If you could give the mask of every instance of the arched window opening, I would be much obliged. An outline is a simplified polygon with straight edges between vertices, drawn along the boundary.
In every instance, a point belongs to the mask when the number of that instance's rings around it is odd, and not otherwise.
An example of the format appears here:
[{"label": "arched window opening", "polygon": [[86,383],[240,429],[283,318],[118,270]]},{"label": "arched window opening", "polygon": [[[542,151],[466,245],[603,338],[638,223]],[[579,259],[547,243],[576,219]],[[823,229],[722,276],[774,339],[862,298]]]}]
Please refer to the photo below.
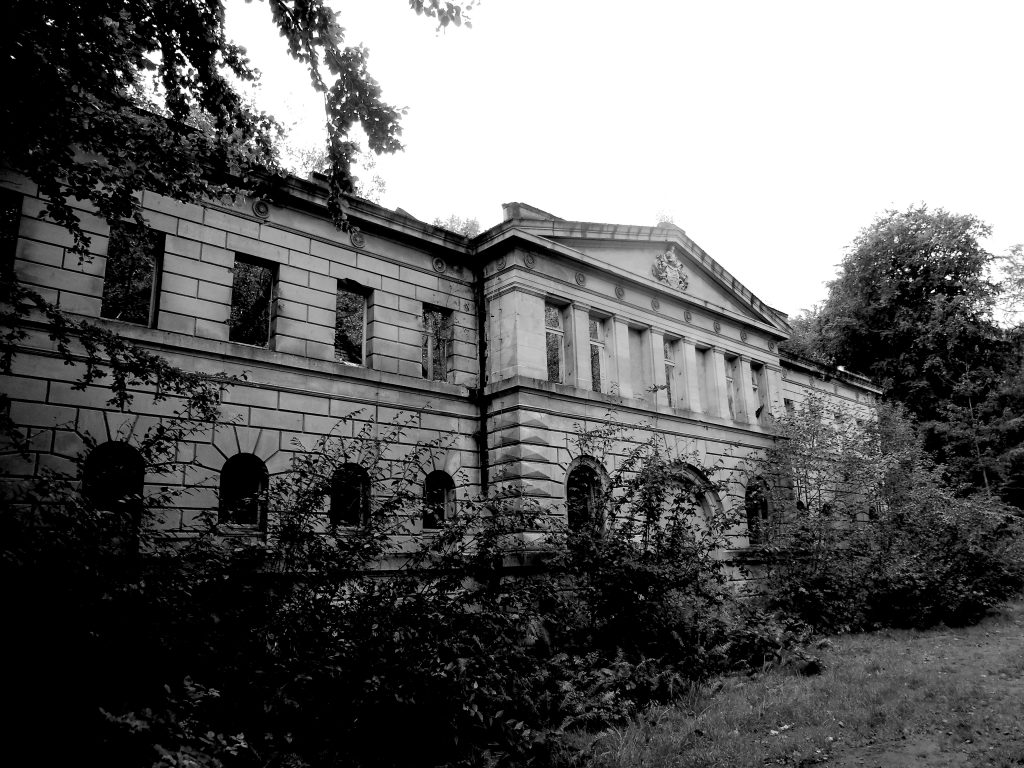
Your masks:
[{"label": "arched window opening", "polygon": [[455,484],[452,478],[444,471],[436,470],[427,475],[424,482],[424,502],[423,529],[433,529],[441,527],[444,521],[452,518],[455,512],[456,496]]},{"label": "arched window opening", "polygon": [[753,546],[764,544],[767,539],[768,528],[770,521],[769,488],[762,478],[756,478],[748,484],[745,495],[745,508],[749,543]]},{"label": "arched window opening", "polygon": [[352,463],[344,463],[332,474],[329,516],[332,526],[344,525],[353,526],[367,523],[370,518],[370,478],[366,469],[360,465]]},{"label": "arched window opening", "polygon": [[604,525],[604,520],[602,496],[603,486],[602,478],[597,469],[587,463],[580,463],[569,472],[566,483],[566,491],[568,524],[571,531],[580,532],[590,529],[601,530]]},{"label": "arched window opening", "polygon": [[82,495],[95,509],[117,513],[127,522],[137,526],[141,519],[145,471],[144,461],[138,450],[132,446],[120,441],[109,441],[98,446],[88,455],[83,464]]},{"label": "arched window opening", "polygon": [[269,488],[269,473],[263,461],[253,454],[242,453],[231,457],[225,463],[221,471],[219,521],[225,523],[263,528],[266,524],[267,508],[267,492]]}]

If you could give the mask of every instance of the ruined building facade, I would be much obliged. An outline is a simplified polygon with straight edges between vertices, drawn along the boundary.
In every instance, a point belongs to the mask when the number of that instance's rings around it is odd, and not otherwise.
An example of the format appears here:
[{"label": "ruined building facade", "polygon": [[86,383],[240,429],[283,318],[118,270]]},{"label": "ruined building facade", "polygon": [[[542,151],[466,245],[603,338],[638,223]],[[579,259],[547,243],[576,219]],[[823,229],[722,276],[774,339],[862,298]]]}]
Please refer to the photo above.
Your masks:
[{"label": "ruined building facade", "polygon": [[[179,447],[180,458],[195,464],[176,478],[138,475],[147,491],[174,481],[194,488],[155,523],[171,535],[185,535],[212,509],[227,527],[258,531],[268,511],[232,503],[287,469],[293,451],[328,433],[349,413],[348,434],[371,418],[383,424],[402,412],[411,416],[408,444],[453,435],[424,471],[423,492],[438,511],[415,524],[426,531],[457,510],[459,501],[498,482],[516,484],[531,496],[564,505],[571,490],[591,486],[615,469],[616,454],[587,455],[575,437],[614,418],[641,436],[657,431],[675,456],[721,467],[734,485],[745,482],[737,471],[746,457],[771,443],[773,420],[812,391],[822,392],[837,409],[864,419],[879,392],[866,379],[788,359],[778,349],[790,331],[784,315],[767,306],[674,225],[647,227],[567,221],[519,202],[504,206],[504,222],[470,239],[359,199],[350,200],[351,234],[338,231],[327,217],[323,187],[295,179],[279,200],[189,205],[146,193],[142,203],[154,235],[145,243],[146,263],[129,263],[129,227],[114,227],[82,209],[93,258],[80,260],[65,229],[38,217],[44,206],[32,185],[7,176],[0,201],[17,237],[4,254],[22,282],[69,312],[92,319],[186,369],[246,376],[225,392],[221,424]],[[129,414],[110,407],[103,387],[72,388],[76,376],[41,330],[31,330],[0,387],[10,398],[10,418],[32,432],[30,457],[5,456],[5,473],[18,476],[48,468],[77,472],[81,458],[97,467],[130,465],[133,442],[166,411],[140,396]],[[372,492],[356,463],[338,469],[334,522],[353,525],[373,508]],[[736,546],[744,546],[746,531],[736,530]],[[742,486],[728,497],[743,500]]]}]

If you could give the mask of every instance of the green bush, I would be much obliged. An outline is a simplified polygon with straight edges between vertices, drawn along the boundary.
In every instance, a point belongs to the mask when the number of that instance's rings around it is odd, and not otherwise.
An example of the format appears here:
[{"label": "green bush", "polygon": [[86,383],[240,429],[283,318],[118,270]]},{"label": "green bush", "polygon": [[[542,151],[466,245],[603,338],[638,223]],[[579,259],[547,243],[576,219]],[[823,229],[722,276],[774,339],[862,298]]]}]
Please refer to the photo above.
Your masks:
[{"label": "green bush", "polygon": [[1024,588],[1024,539],[1019,514],[992,496],[959,497],[943,484],[941,469],[932,465],[921,445],[914,426],[897,408],[880,407],[877,421],[860,430],[827,418],[822,401],[810,400],[806,407],[780,424],[782,439],[751,471],[754,475],[773,478],[771,494],[773,521],[762,552],[766,565],[766,595],[771,608],[796,616],[822,631],[846,631],[886,627],[927,627],[938,623],[961,624],[976,622],[992,608]]}]

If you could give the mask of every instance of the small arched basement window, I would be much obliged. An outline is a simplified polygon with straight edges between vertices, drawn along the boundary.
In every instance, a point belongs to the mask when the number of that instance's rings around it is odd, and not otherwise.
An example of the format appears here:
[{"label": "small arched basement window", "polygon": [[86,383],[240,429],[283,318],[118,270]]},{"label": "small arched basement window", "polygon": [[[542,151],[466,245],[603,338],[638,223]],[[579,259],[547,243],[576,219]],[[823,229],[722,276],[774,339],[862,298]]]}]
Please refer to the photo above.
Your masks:
[{"label": "small arched basement window", "polygon": [[566,493],[568,524],[570,531],[581,532],[588,529],[599,530],[603,528],[604,522],[603,503],[602,499],[604,483],[596,464],[585,461],[577,464],[568,474],[566,482]]},{"label": "small arched basement window", "polygon": [[329,519],[332,526],[344,525],[355,526],[368,522],[370,517],[370,478],[366,469],[360,465],[352,463],[344,463],[332,474],[330,497]]},{"label": "small arched basement window", "polygon": [[269,488],[269,474],[265,464],[260,458],[250,453],[241,453],[233,456],[226,461],[221,471],[219,517],[219,522],[263,528],[266,524],[267,510],[267,492]]},{"label": "small arched basement window", "polygon": [[748,484],[745,495],[745,510],[748,533],[748,538],[750,545],[755,546],[765,543],[770,519],[769,490],[764,480],[760,478],[756,478]]},{"label": "small arched basement window", "polygon": [[83,464],[82,494],[95,509],[124,514],[137,526],[141,517],[145,472],[144,460],[138,450],[132,446],[120,441],[109,441],[98,446],[88,455]]},{"label": "small arched basement window", "polygon": [[441,527],[444,521],[452,518],[455,512],[456,498],[455,482],[445,471],[436,470],[429,473],[424,480],[424,502],[423,529],[433,529]]}]

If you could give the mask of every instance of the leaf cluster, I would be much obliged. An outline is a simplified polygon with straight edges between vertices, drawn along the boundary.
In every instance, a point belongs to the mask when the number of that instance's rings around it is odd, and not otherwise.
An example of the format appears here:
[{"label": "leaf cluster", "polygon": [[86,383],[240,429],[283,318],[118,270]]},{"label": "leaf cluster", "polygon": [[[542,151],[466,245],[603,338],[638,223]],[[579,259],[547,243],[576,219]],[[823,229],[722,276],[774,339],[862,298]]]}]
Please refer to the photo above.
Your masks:
[{"label": "leaf cluster", "polygon": [[769,606],[795,616],[823,631],[848,631],[890,626],[930,626],[940,622],[960,624],[975,622],[990,609],[1024,587],[1024,570],[1020,567],[1024,535],[1019,516],[995,499],[978,496],[958,498],[943,480],[943,474],[925,450],[916,429],[899,407],[881,406],[874,422],[854,430],[823,415],[823,401],[812,398],[803,409],[785,418],[779,428],[784,438],[751,468],[756,475],[770,479],[772,520],[761,548],[767,574],[765,582]]}]

